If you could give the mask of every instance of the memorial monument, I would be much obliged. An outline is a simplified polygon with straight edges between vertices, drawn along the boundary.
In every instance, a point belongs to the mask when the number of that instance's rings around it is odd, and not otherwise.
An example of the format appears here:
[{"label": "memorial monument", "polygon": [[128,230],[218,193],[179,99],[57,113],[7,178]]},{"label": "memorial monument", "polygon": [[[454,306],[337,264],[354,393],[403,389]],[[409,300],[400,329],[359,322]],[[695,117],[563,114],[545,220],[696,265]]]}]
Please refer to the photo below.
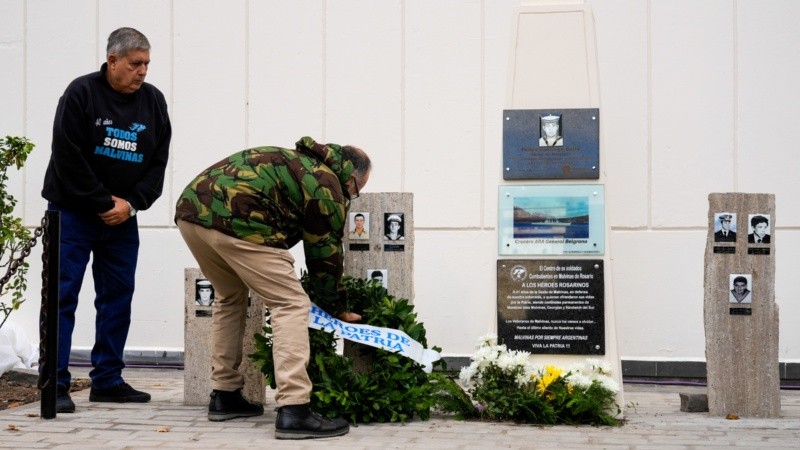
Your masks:
[{"label": "memorial monument", "polygon": [[[185,282],[184,368],[184,404],[188,406],[207,406],[212,389],[211,384],[211,319],[214,307],[214,296],[213,287],[197,268],[186,268],[184,272]],[[266,390],[263,375],[247,355],[255,352],[254,334],[263,332],[265,321],[265,309],[261,300],[252,297],[247,312],[242,364],[240,369],[244,376],[245,383],[242,393],[248,399],[265,404]]]},{"label": "memorial monument", "polygon": [[[391,295],[397,298],[404,298],[413,303],[414,295],[414,239],[413,216],[413,193],[363,193],[351,202],[344,242],[344,262],[345,274],[352,277],[379,280]],[[374,349],[344,339],[344,354],[352,358],[355,370],[362,373],[368,371],[371,365],[370,354]]]},{"label": "memorial monument", "polygon": [[708,231],[705,258],[704,321],[705,327],[709,414],[713,416],[776,417],[780,415],[779,361],[778,356],[779,325],[778,306],[775,302],[775,239],[772,233],[775,225],[775,199],[774,194],[713,193],[709,195]]},{"label": "memorial monument", "polygon": [[[622,387],[621,367],[616,334],[616,320],[611,272],[611,261],[604,194],[603,150],[601,142],[599,88],[594,26],[591,6],[580,1],[523,1],[514,13],[508,75],[506,107],[503,112],[503,179],[508,181],[498,189],[498,255],[513,255],[514,259],[497,259],[498,334],[511,348],[530,352],[537,363],[566,366],[589,357],[602,359],[611,366],[613,379]],[[621,388],[616,395],[616,403],[624,406],[624,396]],[[519,184],[533,179],[535,184]],[[576,180],[583,184],[565,184]]]}]

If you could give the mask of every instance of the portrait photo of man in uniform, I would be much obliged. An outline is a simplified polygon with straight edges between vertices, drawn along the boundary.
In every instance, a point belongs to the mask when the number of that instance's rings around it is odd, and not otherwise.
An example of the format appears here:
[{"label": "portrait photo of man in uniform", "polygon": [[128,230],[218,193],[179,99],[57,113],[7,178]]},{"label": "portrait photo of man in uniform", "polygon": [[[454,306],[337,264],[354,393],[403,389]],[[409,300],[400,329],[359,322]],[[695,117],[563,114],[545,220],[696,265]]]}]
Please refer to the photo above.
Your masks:
[{"label": "portrait photo of man in uniform", "polygon": [[725,212],[721,213],[716,213],[714,223],[715,230],[714,237],[715,242],[736,242],[736,214]]},{"label": "portrait photo of man in uniform", "polygon": [[195,283],[196,289],[196,305],[199,306],[208,307],[212,305],[214,301],[214,292],[212,284],[206,279],[197,279]]},{"label": "portrait photo of man in uniform", "polygon": [[349,215],[350,227],[349,238],[355,240],[369,240],[369,212],[351,212]]},{"label": "portrait photo of man in uniform", "polygon": [[403,225],[404,213],[385,213],[385,228],[386,232],[384,236],[386,240],[395,241],[400,240],[404,240],[404,229]]},{"label": "portrait photo of man in uniform", "polygon": [[730,289],[729,302],[739,304],[748,304],[752,303],[751,280],[753,275],[747,274],[730,274]]},{"label": "portrait photo of man in uniform", "polygon": [[539,146],[563,146],[562,130],[561,125],[561,116],[559,115],[548,114],[544,116],[540,117],[540,130],[541,132],[539,140]]}]

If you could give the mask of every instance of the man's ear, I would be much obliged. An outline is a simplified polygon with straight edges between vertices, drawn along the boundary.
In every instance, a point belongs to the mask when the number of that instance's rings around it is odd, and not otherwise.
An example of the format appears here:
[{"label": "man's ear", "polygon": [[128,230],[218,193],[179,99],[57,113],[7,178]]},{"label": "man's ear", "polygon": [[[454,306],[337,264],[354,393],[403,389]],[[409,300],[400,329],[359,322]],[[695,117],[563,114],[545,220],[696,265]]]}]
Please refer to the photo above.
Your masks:
[{"label": "man's ear", "polygon": [[109,66],[116,63],[118,60],[117,55],[113,53],[108,55],[107,56],[107,62]]}]

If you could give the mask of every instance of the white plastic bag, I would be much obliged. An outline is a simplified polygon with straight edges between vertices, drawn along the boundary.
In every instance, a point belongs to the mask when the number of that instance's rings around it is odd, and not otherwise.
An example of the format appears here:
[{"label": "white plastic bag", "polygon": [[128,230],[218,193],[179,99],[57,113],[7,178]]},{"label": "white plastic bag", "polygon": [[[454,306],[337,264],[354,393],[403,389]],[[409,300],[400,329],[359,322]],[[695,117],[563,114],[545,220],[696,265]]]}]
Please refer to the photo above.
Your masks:
[{"label": "white plastic bag", "polygon": [[39,354],[38,346],[33,345],[28,339],[23,329],[10,320],[7,320],[0,330],[0,375],[11,369],[29,369],[38,364]]}]

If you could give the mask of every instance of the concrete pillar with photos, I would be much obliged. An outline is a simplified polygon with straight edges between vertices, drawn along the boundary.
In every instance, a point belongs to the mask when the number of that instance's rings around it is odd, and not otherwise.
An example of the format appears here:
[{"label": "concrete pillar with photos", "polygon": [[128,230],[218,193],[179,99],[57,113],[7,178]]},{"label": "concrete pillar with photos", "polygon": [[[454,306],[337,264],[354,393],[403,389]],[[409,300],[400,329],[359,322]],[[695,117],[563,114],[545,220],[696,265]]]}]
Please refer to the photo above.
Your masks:
[{"label": "concrete pillar with photos", "polygon": [[[414,239],[413,216],[413,193],[362,193],[359,198],[353,200],[349,211],[343,244],[345,253],[344,274],[352,277],[372,279],[379,278],[390,294],[397,298],[405,298],[412,302],[414,297]],[[369,354],[374,351],[371,347],[344,341],[344,354],[353,358],[355,370],[363,373],[368,371],[371,366]]]},{"label": "concrete pillar with photos", "polygon": [[[599,92],[599,82],[594,19],[591,5],[579,0],[521,0],[511,19],[511,37],[507,77],[505,110],[542,110],[547,107],[562,110],[598,109],[602,117]],[[625,405],[617,333],[611,250],[608,221],[604,219],[604,224],[598,235],[606,244],[604,252],[593,255],[587,252],[586,265],[592,260],[591,268],[602,267],[601,291],[596,293],[598,298],[604,299],[603,328],[605,346],[604,353],[596,357],[611,365],[611,376],[620,387],[615,400],[620,407]],[[604,148],[600,131],[597,141],[599,167],[590,167],[592,176],[565,171],[556,171],[548,177],[516,177],[515,180],[535,180],[521,183],[513,181],[508,186],[527,184],[556,190],[570,178],[585,179],[587,184],[602,186],[607,182],[604,167]],[[533,359],[538,363],[568,367],[574,363],[585,361],[587,354],[535,354]],[[582,259],[581,252],[567,253],[534,253],[526,253],[536,259],[551,259],[554,266],[567,265],[573,260]],[[563,142],[559,138],[548,142],[544,139],[531,140],[526,147],[552,149],[573,147],[566,130],[562,130]],[[548,151],[535,153],[564,157],[563,152]],[[502,165],[504,179],[508,172],[518,168]],[[599,213],[605,218],[608,203],[604,203]],[[502,267],[504,259],[499,259],[498,268]],[[504,113],[503,119],[498,115],[497,120],[508,120]],[[570,165],[579,161],[567,161]],[[592,262],[600,257],[602,261]]]},{"label": "concrete pillar with photos", "polygon": [[[184,375],[184,404],[188,406],[207,406],[211,390],[211,323],[215,305],[213,287],[197,268],[186,268],[184,272],[185,280]],[[255,351],[254,334],[263,332],[264,320],[264,305],[252,298],[247,310],[244,338],[243,358],[239,370],[243,373],[245,384],[242,392],[249,400],[265,403],[266,392],[263,375],[247,355]]]},{"label": "concrete pillar with photos", "polygon": [[[362,193],[359,198],[352,201],[348,216],[343,245],[345,253],[345,274],[356,278],[371,278],[383,275],[382,281],[390,294],[398,298],[405,298],[413,302],[414,293],[413,267],[414,253],[413,204],[413,193]],[[363,233],[358,226],[363,222]]]},{"label": "concrete pillar with photos", "polygon": [[704,315],[709,414],[713,416],[776,417],[780,416],[779,357],[779,313],[775,298],[775,194],[713,193],[709,195],[708,231],[705,256]]}]

